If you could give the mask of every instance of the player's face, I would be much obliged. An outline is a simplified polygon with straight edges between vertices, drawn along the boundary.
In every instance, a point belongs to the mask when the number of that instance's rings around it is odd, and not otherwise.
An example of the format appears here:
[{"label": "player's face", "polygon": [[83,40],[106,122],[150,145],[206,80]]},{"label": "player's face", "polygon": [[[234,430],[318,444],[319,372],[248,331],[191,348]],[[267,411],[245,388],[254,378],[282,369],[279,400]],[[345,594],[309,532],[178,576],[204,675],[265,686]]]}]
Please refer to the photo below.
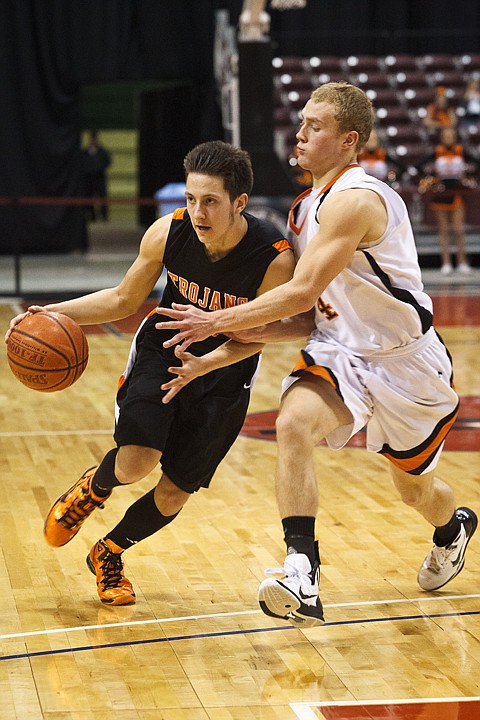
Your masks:
[{"label": "player's face", "polygon": [[206,245],[216,245],[222,243],[234,226],[245,206],[247,196],[241,196],[232,202],[229,193],[225,190],[223,178],[197,173],[189,173],[186,182],[186,196],[187,208],[196,233],[200,241]]},{"label": "player's face", "polygon": [[340,133],[334,114],[335,110],[333,105],[325,102],[316,103],[309,99],[302,112],[302,119],[300,127],[297,133],[297,150],[298,164],[303,168],[312,172],[314,176],[320,177],[327,173],[344,160],[345,147],[344,142],[347,133]]}]

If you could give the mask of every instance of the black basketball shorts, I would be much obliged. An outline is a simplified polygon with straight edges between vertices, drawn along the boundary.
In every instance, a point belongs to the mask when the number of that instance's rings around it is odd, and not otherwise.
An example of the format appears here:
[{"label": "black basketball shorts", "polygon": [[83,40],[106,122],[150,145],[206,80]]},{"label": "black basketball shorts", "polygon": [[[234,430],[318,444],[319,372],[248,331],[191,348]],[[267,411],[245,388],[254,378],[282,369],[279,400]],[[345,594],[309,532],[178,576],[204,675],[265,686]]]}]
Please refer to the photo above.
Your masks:
[{"label": "black basketball shorts", "polygon": [[186,492],[193,492],[203,487],[208,487],[218,465],[225,456],[239,434],[245,418],[250,398],[250,385],[258,363],[256,356],[198,378],[187,385],[167,404],[161,403],[165,392],[160,389],[161,385],[172,377],[166,368],[179,363],[173,355],[147,341],[142,343],[130,373],[117,394],[116,423],[114,438],[118,446],[135,445],[154,448],[162,452],[161,463],[162,469],[172,482]]}]

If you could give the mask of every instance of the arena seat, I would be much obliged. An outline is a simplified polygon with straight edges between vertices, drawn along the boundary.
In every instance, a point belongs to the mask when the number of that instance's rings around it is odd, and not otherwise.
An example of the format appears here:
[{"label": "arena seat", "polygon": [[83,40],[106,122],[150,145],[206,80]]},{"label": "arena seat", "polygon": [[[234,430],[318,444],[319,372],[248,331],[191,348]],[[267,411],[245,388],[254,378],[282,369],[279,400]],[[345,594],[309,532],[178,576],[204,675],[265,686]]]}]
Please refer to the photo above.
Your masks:
[{"label": "arena seat", "polygon": [[417,58],[418,67],[428,73],[439,71],[454,71],[459,67],[455,56],[448,54],[429,54]]},{"label": "arena seat", "polygon": [[370,71],[374,72],[380,69],[378,56],[370,55],[353,55],[346,58],[343,62],[344,68],[350,72],[357,73]]},{"label": "arena seat", "polygon": [[376,70],[378,71],[362,71],[358,73],[351,73],[348,78],[350,82],[365,90],[366,89],[389,88],[392,86],[389,77],[385,72]]},{"label": "arena seat", "polygon": [[447,88],[465,88],[465,80],[464,73],[460,70],[454,69],[456,70],[436,70],[433,72],[427,71],[428,79],[432,85],[441,85]]},{"label": "arena seat", "polygon": [[304,71],[302,72],[285,72],[278,75],[275,79],[275,83],[284,90],[300,90],[311,89],[313,86],[311,73]]},{"label": "arena seat", "polygon": [[314,86],[321,85],[330,82],[339,82],[347,80],[348,78],[347,74],[342,70],[326,70],[312,76]]},{"label": "arena seat", "polygon": [[430,87],[419,87],[413,88],[409,86],[401,90],[401,101],[409,108],[413,108],[417,109],[421,107],[425,107],[434,99],[434,89]]},{"label": "arena seat", "polygon": [[[397,126],[412,123],[412,116],[408,109],[398,104],[386,107],[377,107],[376,112],[376,121],[381,126],[388,126],[392,125]],[[374,104],[378,106],[378,103]]]},{"label": "arena seat", "polygon": [[380,66],[390,73],[396,73],[400,71],[414,71],[418,70],[418,64],[415,56],[406,54],[401,54],[397,55],[390,55],[379,59]]},{"label": "arena seat", "polygon": [[308,65],[313,73],[334,72],[343,72],[343,67],[340,57],[330,56],[314,56],[308,59]]},{"label": "arena seat", "polygon": [[423,161],[432,151],[432,147],[424,142],[418,142],[414,143],[402,143],[392,146],[392,150],[399,160],[401,162],[406,166],[410,165],[417,166],[419,162]]},{"label": "arena seat", "polygon": [[389,108],[398,106],[401,101],[397,92],[394,88],[367,88],[365,91],[368,96],[376,108],[380,107]]},{"label": "arena seat", "polygon": [[394,143],[396,146],[405,144],[410,145],[421,144],[425,139],[423,128],[417,125],[409,124],[404,125],[390,125],[385,128],[385,137],[388,138],[389,144]]},{"label": "arena seat", "polygon": [[423,71],[418,70],[416,71],[400,71],[395,74],[395,83],[398,88],[403,90],[407,88],[428,88],[430,85],[429,81],[426,75]]},{"label": "arena seat", "polygon": [[457,57],[457,61],[458,65],[464,72],[471,73],[475,71],[480,71],[480,54],[465,54]]},{"label": "arena seat", "polygon": [[293,109],[302,109],[310,97],[312,91],[303,89],[304,90],[291,90],[287,92],[285,96],[286,100],[286,105]]},{"label": "arena seat", "polygon": [[300,72],[307,70],[307,61],[305,58],[293,56],[288,56],[286,57],[274,57],[272,60],[272,66],[274,75],[285,73]]}]

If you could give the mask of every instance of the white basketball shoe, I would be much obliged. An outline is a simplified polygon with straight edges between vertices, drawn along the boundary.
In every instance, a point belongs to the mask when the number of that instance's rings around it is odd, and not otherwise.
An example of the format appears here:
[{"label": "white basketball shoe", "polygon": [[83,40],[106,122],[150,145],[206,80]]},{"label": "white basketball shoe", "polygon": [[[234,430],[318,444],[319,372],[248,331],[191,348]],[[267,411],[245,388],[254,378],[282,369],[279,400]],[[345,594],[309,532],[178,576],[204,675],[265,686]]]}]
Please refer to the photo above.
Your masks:
[{"label": "white basketball shoe", "polygon": [[438,590],[459,574],[464,565],[467,546],[477,527],[478,522],[476,514],[470,509],[465,507],[459,507],[455,513],[461,524],[460,532],[452,542],[444,547],[434,544],[432,549],[425,559],[418,574],[417,581],[421,588],[427,591]]},{"label": "white basketball shoe", "polygon": [[[323,607],[319,597],[319,579],[320,563],[319,559],[312,565],[306,554],[296,552],[290,547],[283,568],[274,568],[266,570],[266,575],[283,573],[285,577],[281,579],[269,578],[263,580],[259,587],[258,596],[260,606],[263,612],[270,616],[286,620],[304,628],[312,627],[324,623]],[[316,543],[316,552],[318,557],[318,547]]]}]

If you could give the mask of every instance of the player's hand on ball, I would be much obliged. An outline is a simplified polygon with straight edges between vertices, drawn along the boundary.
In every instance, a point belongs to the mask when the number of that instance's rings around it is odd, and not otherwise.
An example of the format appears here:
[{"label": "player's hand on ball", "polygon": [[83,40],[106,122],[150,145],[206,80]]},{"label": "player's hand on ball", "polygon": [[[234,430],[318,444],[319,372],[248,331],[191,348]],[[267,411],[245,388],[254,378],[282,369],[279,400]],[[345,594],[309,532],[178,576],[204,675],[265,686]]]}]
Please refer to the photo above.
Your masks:
[{"label": "player's hand on ball", "polygon": [[44,312],[50,312],[41,306],[33,305],[28,308],[28,310],[14,317],[10,322],[9,327],[5,335],[5,342],[7,343],[13,329],[17,325],[24,319],[28,316],[37,312],[43,311]]}]

